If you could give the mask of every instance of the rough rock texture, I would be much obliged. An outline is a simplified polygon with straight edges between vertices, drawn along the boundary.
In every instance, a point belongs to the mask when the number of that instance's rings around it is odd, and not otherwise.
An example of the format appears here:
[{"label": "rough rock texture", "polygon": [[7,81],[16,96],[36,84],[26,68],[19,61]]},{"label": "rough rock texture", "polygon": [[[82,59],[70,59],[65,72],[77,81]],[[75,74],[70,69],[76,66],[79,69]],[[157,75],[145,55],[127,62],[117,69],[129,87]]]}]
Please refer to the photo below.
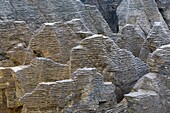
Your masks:
[{"label": "rough rock texture", "polygon": [[77,46],[80,41],[87,36],[89,36],[93,34],[93,33],[88,30],[84,25],[80,19],[73,19],[75,20],[68,21],[64,23],[62,22],[50,23],[46,23],[41,27],[30,41],[29,49],[32,50],[37,57],[46,57],[51,59],[57,62],[63,63],[67,63],[69,60],[71,48]]},{"label": "rough rock texture", "polygon": [[169,0],[124,0],[120,3],[121,0],[82,0],[85,4],[78,0],[1,0],[0,3],[0,113],[170,113],[170,47],[170,33],[169,29],[170,23],[170,4]]},{"label": "rough rock texture", "polygon": [[3,21],[1,22],[0,23],[0,36],[1,42],[0,40],[1,45],[1,49],[6,50],[4,51],[10,50],[19,43],[25,43],[23,44],[28,45],[29,41],[31,38],[30,30],[26,23],[23,21]]},{"label": "rough rock texture", "polygon": [[115,101],[115,97],[114,90],[115,88],[113,84],[109,83],[104,83],[103,78],[101,74],[97,73],[97,70],[93,68],[82,68],[84,69],[79,69],[75,72],[73,74],[73,79],[63,80],[62,81],[50,82],[39,83],[39,84],[32,92],[25,95],[21,98],[21,102],[23,102],[24,106],[23,113],[39,113],[37,112],[45,113],[49,113],[53,112],[62,113],[69,112],[80,113],[85,112],[96,111],[97,107],[104,111],[103,112],[107,110],[109,108],[114,105]]},{"label": "rough rock texture", "polygon": [[[69,55],[71,48],[78,45],[79,41],[88,36],[92,34],[97,33],[109,36],[114,40],[116,40],[116,38],[112,32],[106,21],[105,21],[96,7],[82,4],[80,1],[68,0],[57,0],[59,1],[52,0],[48,1],[46,0],[36,1],[32,0],[30,1],[26,0],[26,1],[22,0],[18,1],[18,0],[12,1],[1,1],[0,6],[2,6],[0,10],[0,29],[1,35],[2,41],[1,39],[0,56],[0,60],[4,66],[16,66],[24,64],[29,64],[32,59],[36,57],[44,57],[49,58],[60,63],[67,63],[69,60],[70,55]],[[22,42],[23,48],[17,46]]]},{"label": "rough rock texture", "polygon": [[[35,89],[37,85],[41,82],[46,82],[66,79],[69,78],[68,65],[60,64],[56,63],[51,60],[43,58],[37,58],[32,60],[30,65],[25,66],[21,66],[9,68],[0,68],[0,104],[0,112],[3,113],[20,113],[22,108],[23,104],[19,102],[19,99],[26,93],[28,93]],[[37,98],[38,100],[40,99],[38,98]]]},{"label": "rough rock texture", "polygon": [[118,19],[116,14],[116,10],[118,6],[122,0],[81,0],[83,3],[92,5],[96,5],[99,10],[104,18],[108,23],[112,31],[116,33],[116,31],[117,33],[119,29],[118,28]]},{"label": "rough rock texture", "polygon": [[157,2],[158,6],[158,8],[163,17],[169,28],[170,28],[170,16],[169,18],[170,12],[170,1],[168,0],[154,0]]},{"label": "rough rock texture", "polygon": [[136,26],[128,24],[126,25],[122,28],[121,34],[122,34],[121,38],[119,38],[116,40],[116,44],[122,49],[127,49],[127,50],[132,52],[133,54],[134,55],[138,57],[143,43],[145,39],[145,36],[144,36],[140,33],[138,31],[135,27]]},{"label": "rough rock texture", "polygon": [[[38,1],[30,0],[23,0],[17,1],[19,0],[12,0],[14,1],[10,1],[4,2],[5,1],[0,2],[1,6],[3,6],[0,10],[1,10],[0,15],[2,15],[1,18],[11,20],[21,20],[26,22],[30,27],[30,28],[34,30],[40,28],[40,26],[44,23],[63,21],[69,21],[73,19],[77,18],[81,19],[88,29],[95,33],[103,34],[105,35],[112,36],[112,32],[107,24],[97,9],[97,8],[90,6],[86,6],[82,4],[79,0],[53,0],[40,0],[42,1],[36,0]],[[93,18],[92,16],[93,14]]]},{"label": "rough rock texture", "polygon": [[134,89],[134,91],[124,96],[127,100],[128,106],[127,110],[128,108],[129,113],[133,112],[136,113],[161,113],[159,112],[165,113],[169,113],[170,111],[170,99],[169,101],[170,95],[170,76],[169,78],[170,72],[170,45],[164,45],[154,51],[149,58],[148,61],[152,73],[149,73],[142,77],[136,84],[133,89]]},{"label": "rough rock texture", "polygon": [[13,67],[12,70],[14,71],[14,75],[16,78],[16,79],[20,85],[20,89],[22,89],[23,93],[27,93],[32,91],[37,85],[38,83],[43,82],[53,82],[59,80],[68,79],[69,77],[69,66],[65,64],[63,64],[57,63],[49,59],[43,58],[36,58],[32,60],[30,65],[22,66]]},{"label": "rough rock texture", "polygon": [[142,76],[148,72],[148,68],[146,64],[142,62],[139,58],[133,56],[131,52],[121,49],[119,49],[117,45],[110,38],[100,35],[93,35],[95,36],[88,37],[82,40],[82,41],[79,46],[73,48],[71,52],[71,59],[70,57],[71,63],[71,72],[73,72],[79,68],[88,67],[94,67],[104,76],[104,80],[107,81],[113,82],[121,91],[117,91],[117,94],[126,93],[130,91],[136,81]]},{"label": "rough rock texture", "polygon": [[[0,21],[0,55],[0,63],[5,65],[2,65],[6,67],[8,66],[12,66],[22,64],[24,63],[24,60],[27,55],[26,53],[26,51],[28,54],[28,58],[33,57],[29,51],[28,52],[27,51],[26,48],[27,47],[32,36],[29,28],[25,22],[23,21]],[[20,60],[17,59],[19,58]],[[28,62],[30,61],[25,61]],[[21,46],[22,44],[22,48]],[[15,50],[15,54],[14,52]]]},{"label": "rough rock texture", "polygon": [[15,82],[12,75],[12,70],[10,69],[0,68],[0,112],[3,113],[9,113],[9,112],[13,113],[13,112],[18,110],[21,111],[19,103],[18,103],[14,100],[16,99],[15,97],[15,93],[16,89],[15,86]]},{"label": "rough rock texture", "polygon": [[[7,51],[6,56],[9,60],[10,60],[16,65],[24,65],[22,64],[26,65],[29,64],[32,59],[36,57],[36,54],[35,56],[32,50],[28,50],[25,45],[26,44],[20,43],[18,44],[9,51]],[[11,66],[10,64],[9,66]]]},{"label": "rough rock texture", "polygon": [[155,22],[155,23],[150,33],[144,42],[142,47],[140,53],[139,57],[144,61],[146,62],[148,55],[154,51],[159,47],[163,45],[169,44],[170,42],[170,31],[164,28],[160,22]]},{"label": "rough rock texture", "polygon": [[119,22],[120,32],[122,28],[122,27],[126,25],[127,24],[132,24],[140,26],[146,34],[148,33],[148,29],[152,27],[154,24],[154,22],[162,22],[164,27],[167,28],[168,28],[167,25],[158,9],[157,5],[155,1],[156,0],[123,0],[119,6],[117,10],[117,11]]}]

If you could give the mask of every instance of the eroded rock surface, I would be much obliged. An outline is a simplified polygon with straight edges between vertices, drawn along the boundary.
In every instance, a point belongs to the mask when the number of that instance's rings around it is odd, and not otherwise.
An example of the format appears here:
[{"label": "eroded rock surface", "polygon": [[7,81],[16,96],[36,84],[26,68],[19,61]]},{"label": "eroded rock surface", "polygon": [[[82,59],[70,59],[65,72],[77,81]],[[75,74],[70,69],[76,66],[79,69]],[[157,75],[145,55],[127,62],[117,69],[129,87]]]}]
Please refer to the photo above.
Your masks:
[{"label": "eroded rock surface", "polygon": [[83,3],[92,5],[96,5],[99,10],[104,18],[108,23],[112,31],[116,33],[116,31],[117,33],[119,29],[118,28],[118,19],[116,14],[116,10],[118,6],[122,0],[81,0]]},{"label": "eroded rock surface", "polygon": [[169,102],[170,92],[170,81],[169,83],[170,77],[169,79],[170,71],[170,62],[169,58],[170,54],[170,45],[166,45],[157,49],[153,52],[148,60],[150,67],[152,73],[149,73],[142,77],[136,84],[133,89],[134,89],[134,91],[124,96],[127,100],[128,104],[128,111],[136,113],[136,112],[141,113],[158,113],[162,112],[165,113],[169,113],[170,111],[169,106],[170,106]]},{"label": "eroded rock surface", "polygon": [[[90,6],[86,6],[82,4],[79,0],[73,1],[75,0],[53,0],[47,1],[49,0],[33,1],[35,0],[27,1],[23,0],[17,1],[19,0],[16,0],[12,1],[2,1],[1,4],[1,11],[5,11],[4,12],[0,12],[1,18],[9,20],[20,20],[24,21],[29,25],[31,29],[35,30],[39,28],[44,23],[49,23],[61,21],[69,21],[73,19],[78,18],[82,20],[83,22],[92,32],[112,36],[112,32],[107,24],[97,9],[97,8]],[[93,14],[93,18],[92,16]]]},{"label": "eroded rock surface", "polygon": [[165,29],[162,25],[163,24],[159,22],[155,22],[155,23],[150,33],[144,42],[141,49],[139,57],[144,61],[146,62],[148,55],[154,51],[159,47],[163,45],[169,44],[170,42],[170,34],[169,30]]},{"label": "eroded rock surface", "polygon": [[[154,24],[154,22],[162,22],[163,26],[166,28],[168,28],[167,25],[158,9],[157,5],[155,1],[156,0],[149,0],[151,1],[145,0],[123,0],[119,6],[117,10],[118,17],[119,19],[119,23],[120,29],[127,24],[134,24],[138,25],[147,33],[148,33],[148,28],[151,28]],[[146,27],[147,29],[145,29]]]},{"label": "eroded rock surface", "polygon": [[[95,112],[97,108],[98,110],[99,108],[104,111],[103,112],[112,107],[115,103],[115,96],[114,92],[115,88],[113,84],[109,83],[104,83],[103,78],[101,74],[97,73],[97,70],[93,68],[85,68],[81,69],[78,69],[75,73],[74,71],[72,79],[65,80],[53,82],[41,83],[30,93],[27,94],[22,97],[21,100],[24,104],[24,109],[23,113],[34,112],[43,112],[41,113],[55,112],[59,113],[72,112],[78,113],[85,112],[91,112],[91,111]],[[40,103],[38,104],[35,103]]]},{"label": "eroded rock surface", "polygon": [[132,52],[134,56],[139,57],[140,51],[143,43],[145,39],[145,36],[144,36],[139,32],[138,31],[135,27],[136,26],[128,24],[126,25],[122,28],[122,30],[121,34],[122,34],[121,38],[119,38],[116,40],[116,44],[122,49],[127,49],[127,50]]},{"label": "eroded rock surface", "polygon": [[62,22],[50,23],[46,23],[40,28],[35,36],[30,40],[30,44],[29,46],[30,50],[32,50],[37,57],[44,57],[49,58],[57,62],[63,63],[67,63],[69,61],[71,48],[77,46],[80,41],[87,36],[89,36],[93,34],[93,33],[88,30],[84,25],[80,19],[73,19],[75,20],[68,21],[64,23]]},{"label": "eroded rock surface", "polygon": [[[32,36],[29,28],[27,25],[24,21],[0,21],[0,55],[0,63],[2,64],[1,66],[9,67],[21,64],[20,65],[24,63],[24,59],[28,56],[25,54],[28,53],[28,54],[29,59],[27,60],[31,59],[29,58],[34,56],[28,51],[27,53],[26,46],[27,47]],[[29,61],[25,61],[28,62],[30,62]]]},{"label": "eroded rock surface", "polygon": [[117,90],[118,95],[120,95],[123,93],[128,93],[133,86],[136,81],[142,76],[148,72],[148,68],[146,64],[142,62],[139,58],[132,56],[134,55],[130,52],[122,49],[119,49],[117,45],[114,42],[114,41],[107,37],[100,35],[93,35],[95,36],[88,37],[82,40],[82,41],[79,46],[73,48],[71,52],[71,72],[73,72],[79,68],[88,67],[94,67],[104,76],[104,80],[106,81],[113,82],[119,90],[119,87],[121,91]]},{"label": "eroded rock surface", "polygon": [[123,0],[119,6],[120,0],[82,0],[85,4],[78,0],[1,0],[0,3],[0,113],[91,113],[170,113],[170,84],[169,86],[170,78],[170,33],[169,28],[170,24],[169,11],[169,0]]},{"label": "eroded rock surface", "polygon": [[169,18],[170,12],[170,1],[168,0],[154,0],[157,2],[158,6],[158,8],[163,17],[169,28],[170,28],[170,16]]}]

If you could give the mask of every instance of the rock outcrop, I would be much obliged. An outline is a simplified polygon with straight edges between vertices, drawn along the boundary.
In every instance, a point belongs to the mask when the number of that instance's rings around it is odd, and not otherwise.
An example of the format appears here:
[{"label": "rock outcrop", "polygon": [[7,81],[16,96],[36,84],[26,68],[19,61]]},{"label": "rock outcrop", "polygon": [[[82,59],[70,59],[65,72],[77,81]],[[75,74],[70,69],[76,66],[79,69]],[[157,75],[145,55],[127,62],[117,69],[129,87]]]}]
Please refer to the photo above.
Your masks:
[{"label": "rock outcrop", "polygon": [[169,101],[170,93],[170,76],[169,78],[170,72],[170,45],[165,45],[157,49],[151,55],[148,59],[148,62],[150,66],[151,73],[149,73],[142,77],[136,84],[133,89],[134,91],[124,96],[127,100],[128,106],[127,110],[128,108],[129,113],[131,112],[136,113],[161,113],[159,112],[165,113],[169,113],[170,111],[170,103],[169,105],[170,99]]},{"label": "rock outcrop", "polygon": [[119,31],[118,26],[118,20],[116,12],[116,10],[118,6],[122,0],[81,0],[83,3],[97,6],[97,7],[106,21],[107,21],[111,29],[114,33],[117,33]]},{"label": "rock outcrop", "polygon": [[77,46],[80,41],[84,38],[93,34],[93,33],[86,28],[80,19],[73,19],[75,20],[68,21],[64,23],[63,22],[49,23],[45,23],[38,31],[30,41],[29,49],[32,50],[37,57],[44,57],[49,58],[57,62],[63,63],[67,63],[69,60],[70,56],[70,52],[73,47]]},{"label": "rock outcrop", "polygon": [[117,12],[119,20],[119,26],[121,31],[122,27],[126,25],[126,24],[130,24],[139,25],[147,34],[148,32],[148,28],[151,28],[153,26],[155,22],[162,22],[162,23],[165,28],[169,28],[168,27],[161,14],[159,11],[156,3],[155,0],[149,0],[151,1],[145,0],[123,0],[119,6],[117,10]]},{"label": "rock outcrop", "polygon": [[[28,60],[34,55],[29,51],[27,51],[26,47],[27,47],[32,36],[29,28],[25,22],[23,21],[0,21],[0,55],[0,62],[2,65],[0,66],[6,66],[4,67],[19,65],[23,64],[24,62],[29,62],[29,61],[25,61],[25,56],[26,57],[28,56],[29,59]],[[15,50],[15,54],[14,52]],[[29,54],[26,54],[27,53]]]},{"label": "rock outcrop", "polygon": [[158,48],[163,45],[169,44],[170,42],[170,31],[164,28],[160,22],[155,22],[154,26],[153,26],[151,31],[150,33],[144,42],[141,48],[140,54],[139,56],[142,60],[146,62],[148,55],[154,51]]},{"label": "rock outcrop", "polygon": [[[19,0],[16,0],[12,1],[6,1],[8,2],[3,1],[1,2],[1,6],[2,6],[0,10],[4,12],[0,12],[1,18],[8,20],[13,20],[17,21],[21,20],[26,22],[32,30],[36,30],[44,23],[49,23],[61,21],[69,21],[73,19],[77,18],[81,19],[88,29],[95,33],[103,34],[105,35],[112,36],[112,32],[107,24],[97,9],[98,8],[96,8],[92,6],[86,6],[82,4],[79,0],[73,1],[75,0],[56,0],[58,1],[53,0],[47,1],[49,0],[33,1],[34,0],[28,1],[23,0],[17,1]],[[93,18],[92,16],[93,14]]]},{"label": "rock outcrop", "polygon": [[158,6],[158,8],[163,17],[169,28],[170,28],[170,16],[169,18],[170,12],[170,1],[168,0],[154,0],[157,2]]},{"label": "rock outcrop", "polygon": [[0,3],[0,113],[169,113],[170,111],[170,33],[170,4],[169,0],[1,0]]},{"label": "rock outcrop", "polygon": [[88,37],[82,40],[82,41],[79,46],[73,48],[71,52],[71,59],[70,57],[71,63],[71,72],[73,72],[79,68],[88,67],[94,67],[104,76],[104,80],[106,81],[113,82],[119,90],[118,92],[117,90],[117,95],[121,95],[123,93],[128,93],[138,79],[148,72],[148,68],[146,64],[142,62],[139,58],[133,56],[133,54],[128,51],[118,48],[118,47],[114,42],[114,41],[107,37],[100,35],[93,35],[95,36]]},{"label": "rock outcrop", "polygon": [[40,112],[49,113],[54,112],[58,113],[73,112],[77,113],[88,112],[95,112],[97,108],[104,112],[105,111],[113,106],[114,106],[116,97],[115,96],[114,92],[115,88],[113,84],[109,83],[104,83],[103,78],[101,74],[97,73],[97,70],[93,68],[82,68],[84,69],[79,69],[75,72],[73,74],[72,79],[65,80],[53,82],[47,82],[39,83],[39,85],[30,93],[26,94],[21,98],[21,102],[25,103],[24,104],[24,109],[23,113]]},{"label": "rock outcrop", "polygon": [[128,24],[126,25],[122,28],[121,35],[122,35],[120,39],[119,37],[116,41],[116,44],[122,49],[127,49],[127,50],[132,52],[134,56],[139,57],[140,52],[144,41],[145,40],[145,36],[143,35],[139,32],[138,32],[137,28],[134,27],[136,26]]}]

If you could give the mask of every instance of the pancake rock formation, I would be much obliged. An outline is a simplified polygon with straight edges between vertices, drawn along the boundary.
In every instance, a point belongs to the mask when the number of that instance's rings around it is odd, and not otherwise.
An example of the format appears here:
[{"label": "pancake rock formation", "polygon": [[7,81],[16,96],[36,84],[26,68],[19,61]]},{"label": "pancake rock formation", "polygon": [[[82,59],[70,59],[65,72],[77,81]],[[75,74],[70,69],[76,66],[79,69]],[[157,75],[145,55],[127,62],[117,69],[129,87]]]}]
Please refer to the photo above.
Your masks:
[{"label": "pancake rock formation", "polygon": [[170,113],[170,22],[170,4],[169,0],[1,0],[0,3],[0,113]]}]

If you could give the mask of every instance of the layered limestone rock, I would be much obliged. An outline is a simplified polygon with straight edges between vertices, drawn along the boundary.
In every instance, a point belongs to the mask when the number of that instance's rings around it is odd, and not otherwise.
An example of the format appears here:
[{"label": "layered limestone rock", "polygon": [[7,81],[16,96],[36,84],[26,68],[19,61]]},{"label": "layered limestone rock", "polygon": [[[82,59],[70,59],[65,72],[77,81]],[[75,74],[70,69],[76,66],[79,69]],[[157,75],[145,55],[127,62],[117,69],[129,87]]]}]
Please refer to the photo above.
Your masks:
[{"label": "layered limestone rock", "polygon": [[93,34],[93,33],[88,30],[84,25],[80,19],[73,19],[75,20],[68,21],[64,23],[63,22],[47,23],[46,23],[41,27],[30,41],[29,49],[32,50],[37,57],[44,57],[49,58],[57,62],[63,63],[67,63],[69,61],[71,48],[77,46],[80,41],[87,36],[89,36]]},{"label": "layered limestone rock", "polygon": [[151,55],[148,60],[150,67],[152,73],[149,73],[142,77],[136,84],[133,89],[134,89],[134,91],[124,96],[127,100],[128,106],[127,110],[128,108],[129,113],[131,112],[138,113],[161,113],[159,112],[165,113],[169,113],[170,111],[170,99],[169,101],[170,95],[170,76],[169,78],[170,72],[170,45],[165,45],[157,49]]},{"label": "layered limestone rock", "polygon": [[[27,65],[31,63],[29,62],[37,56],[33,53],[33,52],[32,50],[28,50],[28,49],[25,44],[21,43],[20,43],[18,44],[14,47],[14,48],[9,51],[7,51],[6,57],[11,61],[13,62],[15,66],[22,65]],[[9,65],[9,67],[13,66],[14,65]]]},{"label": "layered limestone rock", "polygon": [[127,50],[132,52],[134,56],[139,57],[139,54],[143,43],[145,39],[145,36],[144,36],[139,32],[138,31],[135,27],[136,26],[128,24],[126,25],[122,28],[121,34],[122,34],[121,38],[119,38],[116,40],[116,44],[122,49],[127,49]]},{"label": "layered limestone rock", "polygon": [[163,17],[169,28],[170,28],[170,16],[169,18],[170,12],[170,1],[168,0],[154,0],[157,2],[158,6],[158,8]]},{"label": "layered limestone rock", "polygon": [[16,92],[15,80],[14,79],[12,74],[12,70],[11,69],[1,68],[0,69],[0,112],[3,113],[21,113],[22,105],[22,104],[17,101]]},{"label": "layered limestone rock", "polygon": [[[24,60],[27,56],[28,55],[28,58],[33,57],[33,53],[32,55],[29,51],[27,52],[26,48],[27,47],[32,36],[29,28],[25,22],[23,21],[0,21],[0,45],[1,43],[0,50],[0,62],[1,66],[3,66],[8,67],[17,65],[25,63],[24,62]],[[29,64],[29,61],[25,61],[28,62]]]},{"label": "layered limestone rock", "polygon": [[39,83],[39,85],[30,93],[25,94],[20,100],[24,103],[24,106],[23,113],[39,113],[37,112],[45,113],[49,113],[54,112],[59,113],[63,113],[68,112],[66,113],[72,112],[76,113],[97,112],[97,110],[99,110],[103,112],[110,108],[115,104],[116,100],[114,92],[115,88],[113,84],[109,83],[105,83],[101,74],[98,73],[96,69],[92,68],[82,68],[84,69],[79,69],[75,72],[73,74],[72,79],[65,80],[53,82],[47,82]]},{"label": "layered limestone rock", "polygon": [[29,41],[31,38],[30,30],[26,23],[23,21],[3,21],[1,22],[0,20],[0,36],[1,42],[0,40],[1,46],[1,50],[2,48],[5,52],[6,51],[10,50],[18,44],[21,43],[25,43],[23,44],[28,45]]},{"label": "layered limestone rock", "polygon": [[[170,43],[170,32],[167,28],[170,26],[169,7],[169,0],[123,0],[117,9],[118,3],[122,0],[82,0],[85,4],[78,0],[1,0],[0,3],[0,67],[0,95],[0,113],[91,113],[169,113],[170,111],[170,45],[165,45]],[[119,33],[112,34],[112,31],[118,32],[117,24],[116,9],[119,21]]]},{"label": "layered limestone rock", "polygon": [[[44,82],[53,82],[59,80],[68,79],[69,77],[69,69],[68,65],[64,64],[55,63],[55,62],[49,59],[41,58],[37,58],[32,60],[30,65],[21,66],[9,68],[0,68],[0,104],[0,112],[3,113],[21,113],[21,110],[23,105],[19,100],[25,93],[29,93],[34,90],[39,83]],[[38,98],[37,98],[38,100],[40,99]]]},{"label": "layered limestone rock", "polygon": [[158,9],[157,5],[155,1],[155,0],[123,0],[119,6],[117,10],[118,17],[119,21],[119,25],[120,29],[127,24],[132,24],[140,26],[140,27],[145,33],[146,35],[149,31],[149,27],[150,29],[154,24],[154,22],[162,22],[164,28],[168,28],[167,25]]},{"label": "layered limestone rock", "polygon": [[122,0],[81,0],[83,3],[92,5],[96,5],[99,10],[104,18],[108,23],[112,31],[116,33],[116,31],[117,33],[119,29],[118,28],[118,19],[116,14],[116,10],[118,6]]},{"label": "layered limestone rock", "polygon": [[141,49],[139,57],[141,57],[139,58],[146,62],[148,55],[154,51],[159,47],[163,45],[169,44],[170,42],[170,34],[169,30],[165,29],[162,25],[163,24],[159,22],[155,22],[155,23],[150,33],[144,42]]},{"label": "layered limestone rock", "polygon": [[[75,46],[84,38],[91,35],[91,34],[96,33],[107,35],[114,39],[117,37],[113,37],[113,34],[108,25],[99,12],[96,7],[92,6],[84,5],[79,1],[66,0],[54,1],[56,0],[46,1],[47,0],[39,1],[25,1],[23,0],[19,1],[1,1],[0,4],[4,7],[1,7],[0,14],[1,21],[0,23],[2,40],[1,41],[2,45],[1,46],[1,52],[0,54],[2,63],[1,64],[5,66],[13,66],[25,64],[29,64],[32,59],[36,57],[46,57],[58,62],[63,63],[67,63],[69,60],[70,55],[69,55],[71,48]],[[18,44],[22,44],[24,47],[18,47]],[[30,28],[31,29],[33,33],[30,32]]]},{"label": "layered limestone rock", "polygon": [[113,35],[111,30],[108,25],[99,12],[96,7],[88,6],[84,5],[78,0],[52,0],[48,1],[50,0],[33,1],[35,0],[27,1],[23,0],[17,1],[19,0],[15,0],[11,1],[1,1],[0,4],[2,6],[0,10],[1,12],[0,11],[1,18],[8,20],[20,20],[24,21],[29,25],[31,29],[35,30],[39,28],[44,23],[54,22],[63,21],[70,21],[70,20],[78,18],[82,20],[85,25],[92,32],[106,35],[111,36]]},{"label": "layered limestone rock", "polygon": [[104,80],[107,81],[112,82],[116,85],[117,89],[116,93],[120,96],[117,97],[121,97],[120,95],[123,93],[128,93],[138,79],[142,76],[148,72],[148,68],[146,64],[142,62],[139,58],[132,56],[134,55],[130,52],[122,49],[119,49],[117,45],[114,42],[114,41],[107,37],[100,35],[93,35],[93,36],[83,39],[79,46],[73,48],[71,52],[71,56],[70,60],[71,64],[71,72],[73,72],[79,68],[88,67],[94,67],[104,76]]},{"label": "layered limestone rock", "polygon": [[69,74],[69,66],[65,64],[63,64],[57,63],[49,59],[45,58],[36,58],[32,60],[30,65],[21,66],[13,67],[12,70],[14,71],[13,76],[16,77],[17,84],[20,84],[20,91],[22,88],[23,93],[27,93],[32,91],[37,85],[38,83],[43,82],[53,82],[59,80],[68,79],[70,77]]}]

